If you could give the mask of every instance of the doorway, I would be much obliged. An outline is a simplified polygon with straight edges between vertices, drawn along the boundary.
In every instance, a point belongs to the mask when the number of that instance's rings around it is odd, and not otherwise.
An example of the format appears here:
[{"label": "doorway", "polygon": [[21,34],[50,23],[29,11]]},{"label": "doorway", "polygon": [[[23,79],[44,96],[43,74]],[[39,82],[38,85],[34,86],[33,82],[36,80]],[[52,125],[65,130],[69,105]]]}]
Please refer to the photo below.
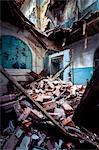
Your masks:
[{"label": "doorway", "polygon": [[[67,50],[57,53],[55,53],[51,55],[49,55],[49,67],[50,75],[54,75],[55,74],[63,68],[70,63],[71,59],[70,61],[70,49],[67,49]],[[59,78],[65,81],[70,81],[70,77],[71,67],[70,65],[63,73],[61,73],[59,77],[61,77]]]}]

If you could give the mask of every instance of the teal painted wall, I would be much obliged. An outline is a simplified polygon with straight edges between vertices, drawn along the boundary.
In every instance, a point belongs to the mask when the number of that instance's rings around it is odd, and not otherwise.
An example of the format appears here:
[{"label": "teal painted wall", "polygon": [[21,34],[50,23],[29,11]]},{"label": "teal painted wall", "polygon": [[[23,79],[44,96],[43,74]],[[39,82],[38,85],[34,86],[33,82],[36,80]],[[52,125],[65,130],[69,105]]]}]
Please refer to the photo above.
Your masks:
[{"label": "teal painted wall", "polygon": [[79,85],[86,85],[88,79],[89,82],[93,74],[93,67],[86,67],[84,68],[76,68],[72,69],[72,72],[74,76],[71,77],[73,78],[72,81],[74,81],[74,84]]},{"label": "teal painted wall", "polygon": [[[73,69],[69,67],[64,71],[64,79],[63,77],[64,81],[68,81],[69,72],[71,71],[71,82],[72,80],[73,84],[78,85],[86,85],[88,79],[89,82],[93,74],[93,67],[89,67],[85,66],[87,67],[75,68],[73,68]],[[64,66],[70,62],[70,59],[69,50],[65,50],[64,53],[63,66],[66,67]]]},{"label": "teal painted wall", "polygon": [[[88,37],[88,46],[85,50],[84,45],[84,39],[76,42],[70,45],[70,48],[72,52],[72,82],[77,85],[81,85],[79,84],[85,85],[87,79],[90,80],[93,74],[94,66],[94,55],[96,51],[96,50],[99,46],[99,34],[96,34],[96,35]],[[98,55],[97,56],[98,58]]]},{"label": "teal painted wall", "polygon": [[12,69],[10,68],[17,69],[32,69],[32,53],[29,47],[21,40],[13,36],[5,35],[7,36],[2,36],[0,40],[0,61],[1,59],[0,64],[5,68],[7,68]]}]

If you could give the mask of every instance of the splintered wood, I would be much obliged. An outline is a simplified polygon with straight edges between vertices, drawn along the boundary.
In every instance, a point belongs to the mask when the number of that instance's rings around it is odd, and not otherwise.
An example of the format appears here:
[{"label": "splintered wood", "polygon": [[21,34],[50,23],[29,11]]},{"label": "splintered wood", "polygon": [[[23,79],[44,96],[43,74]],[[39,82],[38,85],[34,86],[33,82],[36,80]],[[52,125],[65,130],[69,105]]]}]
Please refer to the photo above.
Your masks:
[{"label": "splintered wood", "polygon": [[[99,149],[98,139],[97,135],[94,135],[89,132],[87,133],[83,132],[79,127],[75,126],[74,122],[72,121],[72,117],[76,107],[85,89],[83,86],[76,86],[74,85],[70,82],[66,82],[54,77],[48,77],[41,79],[35,81],[29,84],[25,89],[11,78],[8,74],[6,74],[4,70],[1,70],[4,75],[23,93],[14,99],[10,97],[10,102],[14,101],[16,103],[12,106],[16,114],[16,118],[15,119],[15,115],[12,120],[8,120],[10,121],[9,126],[3,129],[3,134],[6,138],[7,139],[2,139],[3,143],[2,146],[3,150],[8,149],[14,149],[18,150],[23,149],[29,150],[30,149],[49,149],[47,150],[56,149],[71,149],[69,150],[80,148],[81,144],[84,143],[91,144],[92,148],[96,147],[95,148]],[[9,95],[5,97],[2,97],[1,107],[3,107],[3,114],[5,109],[6,112],[5,106],[7,105],[2,105],[2,103],[4,104],[8,103]],[[9,115],[12,113],[7,112],[6,111]],[[78,148],[78,142],[80,146]],[[10,110],[10,105],[9,108]]]}]

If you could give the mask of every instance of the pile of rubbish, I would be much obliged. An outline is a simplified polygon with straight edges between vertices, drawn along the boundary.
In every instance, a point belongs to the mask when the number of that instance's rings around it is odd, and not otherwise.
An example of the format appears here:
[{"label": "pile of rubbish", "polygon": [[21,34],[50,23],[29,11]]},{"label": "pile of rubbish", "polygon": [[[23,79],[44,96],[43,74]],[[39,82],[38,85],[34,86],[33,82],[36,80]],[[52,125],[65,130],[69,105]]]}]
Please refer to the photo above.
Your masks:
[{"label": "pile of rubbish", "polygon": [[72,120],[73,114],[76,108],[79,103],[83,93],[84,93],[85,87],[83,86],[76,86],[69,82],[62,81],[61,79],[53,77],[47,77],[39,79],[29,84],[24,86],[24,88],[16,82],[15,83],[11,77],[3,70],[2,73],[17,87],[18,91],[17,90],[12,94],[2,96],[0,104],[2,116],[2,136],[0,136],[0,145],[3,150],[14,150],[12,149],[21,150],[51,150],[68,149],[66,150],[81,148],[83,144],[86,148],[86,143],[88,148],[99,148],[99,139],[96,134],[93,134],[83,127],[82,129],[76,126]]},{"label": "pile of rubbish", "polygon": [[[63,81],[60,79],[59,78],[55,79],[51,77],[47,77],[38,81],[34,81],[34,82],[28,85],[28,89],[26,90],[28,94],[30,94],[35,101],[42,103],[43,107],[47,110],[50,110],[56,107],[57,104],[58,106],[58,104],[64,107],[70,107],[69,109],[73,109],[69,106],[69,103],[72,104],[72,101],[76,103],[78,99],[78,102],[82,96],[83,92],[84,94],[85,86],[79,86],[81,85],[77,86],[72,84],[72,82],[67,82]],[[50,106],[50,102],[54,104]],[[77,105],[77,104],[72,105],[74,106],[72,107],[77,107],[73,105]],[[49,105],[47,109],[47,106],[46,105]],[[65,105],[67,106],[64,106]]]}]

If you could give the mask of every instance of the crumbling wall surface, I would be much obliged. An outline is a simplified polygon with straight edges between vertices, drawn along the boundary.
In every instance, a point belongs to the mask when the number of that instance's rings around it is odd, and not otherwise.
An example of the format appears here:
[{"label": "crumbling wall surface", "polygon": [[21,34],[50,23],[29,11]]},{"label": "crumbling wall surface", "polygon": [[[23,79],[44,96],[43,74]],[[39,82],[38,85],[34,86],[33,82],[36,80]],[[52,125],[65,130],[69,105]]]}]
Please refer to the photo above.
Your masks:
[{"label": "crumbling wall surface", "polygon": [[49,20],[45,15],[47,9],[48,3],[49,5],[50,0],[42,0],[44,1],[38,0],[39,1],[33,0],[25,0],[23,4],[22,4],[20,8],[21,12],[25,15],[25,17],[29,19],[35,26],[36,27],[42,31],[44,31],[49,21]]},{"label": "crumbling wall surface", "polygon": [[82,85],[86,84],[86,80],[90,80],[92,76],[93,72],[93,64],[94,54],[96,50],[99,46],[99,41],[98,43],[99,35],[99,34],[97,34],[93,36],[88,38],[88,44],[86,50],[84,47],[84,40],[79,41],[74,43],[70,45],[70,47],[72,51],[72,56],[73,68],[72,72],[73,76],[74,84],[84,84]]},{"label": "crumbling wall surface", "polygon": [[66,5],[64,13],[64,19],[67,19],[65,20],[75,17],[77,15],[77,11],[81,12],[90,6],[95,2],[97,1],[95,0],[86,0],[88,1],[84,0],[70,0]]},{"label": "crumbling wall surface", "polygon": [[32,70],[38,73],[42,71],[41,70],[43,69],[43,59],[45,52],[45,51],[38,42],[39,41],[34,40],[36,39],[34,38],[33,37],[28,31],[24,30],[22,30],[14,26],[13,26],[10,24],[6,22],[2,22],[1,25],[2,30],[1,32],[1,36],[7,35],[15,37],[23,41],[30,49],[32,54],[32,59],[33,57],[32,62]]},{"label": "crumbling wall surface", "polygon": [[99,118],[98,120],[99,112],[99,66],[98,66],[95,71],[92,78],[85,91],[85,93],[84,93],[80,103],[76,109],[73,117],[74,122],[78,125],[86,127],[86,128],[97,132],[98,135],[99,133]]},{"label": "crumbling wall surface", "polygon": [[27,45],[26,43],[25,43],[21,40],[13,36],[6,35],[4,36],[5,35],[1,36],[2,43],[2,47],[0,48],[1,52],[0,59],[3,61],[0,64],[5,68],[22,69],[28,69],[32,70],[32,53],[30,49]]},{"label": "crumbling wall surface", "polygon": [[36,1],[34,0],[25,0],[23,4],[21,5],[20,9],[22,13],[23,13],[25,17],[29,19],[36,27],[37,23],[37,14]]},{"label": "crumbling wall surface", "polygon": [[[51,5],[50,3],[50,8],[47,12],[47,15],[51,20],[53,22],[55,26],[59,25],[63,28],[71,28],[73,24],[74,21],[78,21],[79,19],[80,18],[85,15],[85,14],[89,12],[93,12],[99,9],[98,2],[97,0],[70,0],[68,1],[54,1]],[[57,5],[59,2],[59,6]],[[54,2],[54,6],[53,4]]]},{"label": "crumbling wall surface", "polygon": [[57,26],[58,25],[64,28],[71,27],[72,27],[74,21],[78,21],[79,17],[81,17],[87,13],[87,12],[91,11],[91,12],[99,9],[98,4],[98,0],[67,0],[69,1],[63,0],[56,0],[58,1],[52,0],[37,0],[39,1],[33,0],[16,0],[17,5],[20,9],[21,11],[25,16],[27,18],[32,22],[35,26],[36,27],[42,31],[45,31],[47,27],[48,28],[53,28]]},{"label": "crumbling wall surface", "polygon": [[[24,30],[20,30],[20,29],[16,27],[11,25],[11,24],[4,22],[3,21],[0,25],[2,30],[0,34],[1,37],[13,37],[13,39],[17,39],[19,40],[14,40],[14,46],[13,44],[11,45],[11,41],[10,40],[3,43],[3,46],[4,48],[1,47],[0,51],[1,55],[1,58],[0,56],[2,62],[0,62],[0,64],[4,63],[3,66],[9,70],[11,75],[14,74],[14,76],[17,80],[18,81],[26,81],[28,76],[26,75],[29,70],[31,71],[32,70],[37,73],[40,73],[43,68],[43,59],[45,52],[45,51],[33,37],[28,31]],[[0,84],[2,88],[0,88],[0,95],[2,95],[2,93],[6,93],[7,91],[7,85],[8,81],[7,81],[2,77],[1,76]],[[32,55],[31,62],[28,58],[27,60],[26,52],[28,55],[27,51],[27,47],[26,49],[27,46],[28,47],[30,55]],[[23,47],[20,47],[18,43],[15,42],[19,41],[21,46],[24,42],[26,46],[27,45],[25,48],[26,48],[25,53],[23,48],[23,51],[22,48]],[[2,57],[2,53],[3,53],[5,52],[3,51],[8,52],[3,55],[7,58]],[[17,64],[15,59],[17,59],[17,54],[18,56],[18,62]],[[6,54],[12,54],[8,56],[10,57],[9,58],[7,62],[8,55]],[[24,60],[25,64],[21,64]],[[27,63],[29,68],[27,70]],[[7,46],[7,42],[10,42],[8,45]],[[4,60],[3,59],[3,58],[7,60],[6,61]],[[20,64],[22,65],[20,69]],[[6,47],[6,48],[4,51],[3,49],[5,48]],[[18,71],[15,70],[18,69]],[[2,44],[2,40],[1,43]],[[10,48],[9,46],[10,44]],[[6,45],[5,44],[6,42]],[[16,49],[17,48],[19,49]],[[17,53],[18,51],[18,54]],[[22,52],[22,55],[21,53]],[[23,46],[24,47],[24,45]]]}]

